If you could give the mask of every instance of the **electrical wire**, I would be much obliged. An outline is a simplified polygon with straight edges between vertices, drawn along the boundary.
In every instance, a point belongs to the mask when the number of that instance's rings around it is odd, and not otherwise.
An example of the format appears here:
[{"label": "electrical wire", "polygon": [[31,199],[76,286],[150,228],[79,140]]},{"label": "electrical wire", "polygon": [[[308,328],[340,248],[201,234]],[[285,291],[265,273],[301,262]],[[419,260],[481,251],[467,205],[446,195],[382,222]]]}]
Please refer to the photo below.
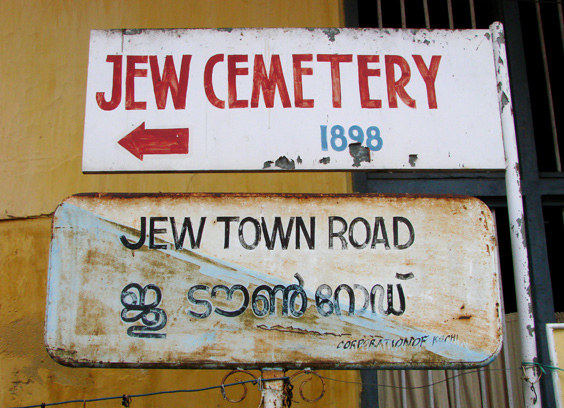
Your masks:
[{"label": "electrical wire", "polygon": [[[479,373],[479,370],[464,371],[458,374],[446,377],[444,379],[423,385],[419,386],[405,386],[407,387],[375,383],[371,383],[352,381],[342,380],[324,376],[322,376],[324,379],[335,382],[349,383],[350,384],[360,385],[364,387],[368,386],[377,387],[396,389],[405,389],[410,390],[427,388],[443,383],[447,382],[455,378],[463,376],[472,374]],[[516,371],[519,369],[513,369],[509,368],[505,369],[500,368],[498,369],[494,369],[490,368],[488,371]]]},{"label": "electrical wire", "polygon": [[[128,398],[128,399],[167,394],[201,392],[216,389],[220,389],[224,390],[225,388],[239,385],[250,384],[256,385],[263,382],[284,380],[285,381],[292,379],[294,382],[299,378],[309,374],[305,372],[293,378],[289,377],[272,378],[264,379],[264,378],[240,381],[232,383],[194,389],[189,389],[162,391],[138,394],[134,394],[88,399],[79,399],[50,403],[43,403],[33,405],[14,407],[9,408],[37,408],[74,403],[87,403]],[[319,377],[329,381],[351,384],[367,387],[378,387],[396,389],[404,389],[411,390],[427,388],[450,381],[455,378],[473,374],[479,373],[479,370],[468,370],[425,385],[408,387],[383,384],[343,380],[333,378],[317,373]],[[543,365],[536,363],[523,362],[523,366],[529,366],[533,365],[550,370],[563,370],[558,367]],[[489,367],[488,371],[514,371],[519,369],[503,368],[494,369]]]},{"label": "electrical wire", "polygon": [[[477,370],[471,370],[473,371],[468,371],[451,376],[438,381],[420,386],[399,386],[389,385],[377,383],[371,383],[352,381],[342,380],[323,376],[323,378],[330,381],[337,382],[353,384],[357,385],[377,387],[397,389],[404,389],[409,390],[425,388],[431,387],[435,385],[443,383],[458,377],[480,372]],[[510,369],[494,369],[501,371],[512,370]]]},{"label": "electrical wire", "polygon": [[[50,403],[44,403],[32,405],[15,407],[9,407],[12,408],[38,408],[50,406],[54,406],[73,403],[84,403],[98,402],[110,400],[122,399],[126,396],[131,399],[133,398],[153,396],[158,395],[180,393],[190,393],[206,391],[216,389],[221,389],[238,385],[242,385],[250,383],[257,384],[257,380],[253,379],[253,380],[240,381],[232,383],[200,388],[194,389],[189,389],[162,391],[139,394],[132,394],[88,399],[78,399],[58,402]],[[279,377],[281,378],[261,379],[261,382],[275,381],[280,380],[288,380],[290,377]]]}]

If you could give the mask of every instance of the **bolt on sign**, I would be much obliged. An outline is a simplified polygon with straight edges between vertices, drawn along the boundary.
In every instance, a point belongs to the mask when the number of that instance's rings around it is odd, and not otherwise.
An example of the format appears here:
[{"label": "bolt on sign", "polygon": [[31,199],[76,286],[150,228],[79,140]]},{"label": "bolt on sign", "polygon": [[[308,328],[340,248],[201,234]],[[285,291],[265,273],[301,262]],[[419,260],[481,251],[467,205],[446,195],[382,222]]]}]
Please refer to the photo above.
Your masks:
[{"label": "bolt on sign", "polygon": [[100,30],[91,32],[83,155],[83,172],[140,171],[333,170],[400,169],[504,169],[504,155],[491,34],[489,30],[299,29]]},{"label": "bolt on sign", "polygon": [[72,366],[121,367],[263,368],[268,367],[303,368],[469,368],[490,363],[501,348],[501,335],[497,248],[492,215],[487,206],[477,199],[463,196],[301,195],[156,194],[152,195],[84,194],[67,198],[55,211],[50,259],[45,345],[53,359]]}]

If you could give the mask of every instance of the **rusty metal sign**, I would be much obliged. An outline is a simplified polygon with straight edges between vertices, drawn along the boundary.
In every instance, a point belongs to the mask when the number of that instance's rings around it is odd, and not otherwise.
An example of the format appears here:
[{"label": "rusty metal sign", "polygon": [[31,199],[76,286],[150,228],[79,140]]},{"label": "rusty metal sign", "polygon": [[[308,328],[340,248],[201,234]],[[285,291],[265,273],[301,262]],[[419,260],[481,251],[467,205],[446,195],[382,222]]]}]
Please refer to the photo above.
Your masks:
[{"label": "rusty metal sign", "polygon": [[497,86],[490,30],[292,29],[98,30],[91,32],[83,155],[83,172],[141,171],[224,171],[418,169],[505,169]]},{"label": "rusty metal sign", "polygon": [[64,201],[55,212],[50,257],[46,333],[46,346],[53,359],[71,366],[121,367],[266,368],[424,368],[475,367],[491,362],[501,347],[497,247],[492,216],[486,205],[474,198],[458,196],[307,195],[209,195],[195,194],[137,195],[90,194],[73,196]]}]

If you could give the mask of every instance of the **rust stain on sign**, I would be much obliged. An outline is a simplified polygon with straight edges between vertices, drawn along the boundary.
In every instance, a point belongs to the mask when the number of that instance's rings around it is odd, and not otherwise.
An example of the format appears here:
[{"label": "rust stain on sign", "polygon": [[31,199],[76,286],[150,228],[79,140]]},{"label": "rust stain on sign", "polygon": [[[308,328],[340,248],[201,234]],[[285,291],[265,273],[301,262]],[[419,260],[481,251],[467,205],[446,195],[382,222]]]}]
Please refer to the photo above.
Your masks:
[{"label": "rust stain on sign", "polygon": [[56,361],[73,366],[155,367],[337,368],[472,367],[486,364],[494,358],[501,345],[497,259],[497,249],[491,213],[483,203],[474,198],[455,196],[170,194],[132,195],[90,194],[70,197],[59,206],[54,217],[49,277],[46,331],[47,349]]}]

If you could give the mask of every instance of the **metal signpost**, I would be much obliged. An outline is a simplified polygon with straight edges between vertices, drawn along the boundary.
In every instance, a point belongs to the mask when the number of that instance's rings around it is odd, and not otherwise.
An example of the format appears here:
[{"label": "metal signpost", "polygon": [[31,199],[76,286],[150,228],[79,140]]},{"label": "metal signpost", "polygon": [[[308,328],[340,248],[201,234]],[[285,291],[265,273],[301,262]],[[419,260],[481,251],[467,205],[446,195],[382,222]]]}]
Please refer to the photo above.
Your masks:
[{"label": "metal signpost", "polygon": [[91,195],[73,196],[63,202],[55,212],[50,264],[46,343],[50,353],[60,363],[76,366],[231,368],[412,368],[433,367],[468,368],[488,364],[501,348],[497,247],[492,216],[486,205],[471,197],[250,195]]},{"label": "metal signpost", "polygon": [[[61,363],[76,366],[165,367],[240,367],[265,369],[273,380],[281,376],[274,368],[451,368],[483,366],[492,360],[501,346],[496,251],[492,217],[485,204],[468,197],[177,195],[124,196],[95,194],[74,196],[64,201],[54,215],[45,342],[51,355]],[[531,303],[517,157],[502,27],[496,23],[488,30],[261,29],[191,30],[116,30],[91,32],[83,158],[83,172],[337,170],[505,170],[515,272],[517,277],[523,361],[533,361],[536,354]],[[281,405],[278,384],[268,387],[270,406]],[[541,405],[540,400],[525,388],[525,406]]]}]

